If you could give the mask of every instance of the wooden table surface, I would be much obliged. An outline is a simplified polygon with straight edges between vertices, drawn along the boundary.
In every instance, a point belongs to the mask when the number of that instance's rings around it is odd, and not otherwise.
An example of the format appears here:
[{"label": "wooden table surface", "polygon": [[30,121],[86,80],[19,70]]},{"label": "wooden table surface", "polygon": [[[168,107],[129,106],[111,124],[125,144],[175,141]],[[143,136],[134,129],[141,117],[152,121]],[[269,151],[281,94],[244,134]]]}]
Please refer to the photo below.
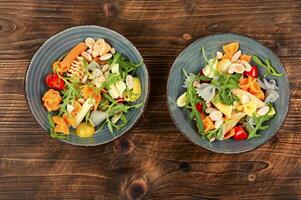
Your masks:
[{"label": "wooden table surface", "polygon": [[[301,65],[301,0],[267,0],[263,1],[245,0],[241,1],[215,0],[143,0],[121,1],[117,0],[97,1],[90,0],[82,1],[0,0],[0,199],[145,199],[158,200],[181,199],[301,199]],[[30,60],[41,44],[54,34],[69,27],[87,24],[99,25],[118,31],[129,39],[141,52],[150,73],[151,88],[149,103],[143,116],[134,128],[118,140],[112,143],[96,147],[76,147],[51,138],[45,134],[32,117],[25,99],[24,88],[24,76]],[[225,155],[213,153],[192,144],[182,136],[170,118],[166,105],[166,83],[169,70],[174,60],[182,50],[198,38],[222,32],[231,32],[249,36],[257,40],[271,49],[279,56],[289,76],[291,91],[291,106],[286,122],[276,136],[264,145],[250,152],[237,155]]]}]

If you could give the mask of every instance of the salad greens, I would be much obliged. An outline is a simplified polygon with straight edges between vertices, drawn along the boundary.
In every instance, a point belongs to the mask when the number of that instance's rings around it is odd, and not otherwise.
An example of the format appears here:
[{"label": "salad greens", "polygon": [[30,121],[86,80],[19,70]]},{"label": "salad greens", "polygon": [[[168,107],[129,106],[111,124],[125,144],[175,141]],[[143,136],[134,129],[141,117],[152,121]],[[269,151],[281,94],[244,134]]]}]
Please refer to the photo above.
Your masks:
[{"label": "salad greens", "polygon": [[263,61],[257,56],[252,56],[252,61],[258,65],[259,66],[265,69],[264,77],[267,77],[268,75],[277,76],[275,77],[283,76],[283,73],[278,73],[276,70],[271,64],[270,60],[268,59],[265,60],[265,63],[263,63]]},{"label": "salad greens", "polygon": [[[256,133],[261,130],[265,130],[269,128],[269,125],[265,125],[263,124],[275,116],[269,112],[264,115],[260,116],[259,116],[254,113],[251,119],[246,124],[246,129],[247,129],[249,134],[248,139],[249,139],[261,136],[260,135]],[[270,104],[269,106],[269,110],[272,110],[273,108]]]},{"label": "salad greens", "polygon": [[[199,132],[201,133],[204,131],[204,127],[203,122],[199,113],[196,107],[196,104],[200,102],[201,102],[201,100],[197,98],[196,91],[194,87],[193,86],[194,81],[196,81],[204,78],[200,76],[195,76],[194,78],[189,81],[186,96],[186,107],[191,108],[191,118],[196,120],[196,124]],[[186,72],[184,71],[186,77],[188,77]]]},{"label": "salad greens", "polygon": [[212,80],[211,84],[215,86],[220,90],[219,95],[220,98],[222,102],[226,105],[230,105],[234,103],[234,101],[238,101],[239,100],[238,97],[232,94],[232,89],[236,88],[240,87],[239,86],[238,82],[241,77],[241,74],[226,75],[222,75],[222,74]]},{"label": "salad greens", "polygon": [[220,140],[222,140],[224,136],[223,133],[223,128],[221,127],[218,128],[210,131],[204,136],[210,141],[215,140],[215,139]]}]

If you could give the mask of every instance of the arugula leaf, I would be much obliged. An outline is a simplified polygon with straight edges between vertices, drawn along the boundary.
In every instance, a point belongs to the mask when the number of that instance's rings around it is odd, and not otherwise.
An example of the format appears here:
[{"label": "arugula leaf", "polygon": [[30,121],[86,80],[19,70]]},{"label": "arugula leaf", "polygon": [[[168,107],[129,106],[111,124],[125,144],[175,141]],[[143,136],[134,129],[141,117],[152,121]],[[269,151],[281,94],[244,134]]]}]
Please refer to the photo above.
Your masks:
[{"label": "arugula leaf", "polygon": [[114,84],[123,79],[122,78],[120,75],[121,74],[111,73],[110,73],[107,80],[104,85],[104,86],[108,91],[109,89],[109,87]]},{"label": "arugula leaf", "polygon": [[110,121],[108,122],[106,123],[108,123],[108,127],[111,133],[113,133],[113,129],[112,124],[114,124]]},{"label": "arugula leaf", "polygon": [[53,138],[60,139],[66,139],[70,136],[62,134],[54,132],[53,132],[49,135]]},{"label": "arugula leaf", "polygon": [[257,56],[252,56],[252,61],[258,65],[260,67],[264,68],[265,70],[264,77],[268,76],[269,75],[275,76],[278,77],[285,75],[282,73],[278,73],[276,70],[271,64],[269,59],[265,59],[265,63]]},{"label": "arugula leaf", "polygon": [[48,122],[48,124],[51,126],[49,127],[53,129],[55,126],[55,124],[50,113],[49,112],[47,116]]},{"label": "arugula leaf", "polygon": [[90,117],[91,111],[90,109],[85,116],[85,122],[87,123]]},{"label": "arugula leaf", "polygon": [[123,78],[125,78],[128,74],[130,72],[134,73],[136,69],[138,69],[143,63],[143,59],[140,63],[136,64],[133,63],[127,59],[119,53],[117,52],[118,53],[114,54],[113,58],[109,59],[108,62],[111,66],[117,63],[119,64],[121,73]]},{"label": "arugula leaf", "polygon": [[83,68],[86,69],[87,68],[89,64],[88,63],[85,59],[82,60]]},{"label": "arugula leaf", "polygon": [[120,112],[128,112],[128,110],[134,108],[138,108],[142,106],[144,104],[142,103],[131,105],[127,105],[120,103],[115,103],[114,105],[112,104],[108,110],[110,116],[111,113],[113,115]]},{"label": "arugula leaf", "polygon": [[[98,108],[102,111],[106,111],[109,107],[110,101],[106,98],[102,98],[99,104]],[[110,98],[114,101],[112,97],[109,96],[111,95],[108,95],[109,97]],[[105,92],[103,95],[104,97]]]},{"label": "arugula leaf", "polygon": [[105,93],[102,94],[104,98],[105,98],[110,102],[115,102],[115,100],[109,95]]},{"label": "arugula leaf", "polygon": [[196,120],[196,124],[198,129],[198,131],[200,134],[204,134],[204,127],[203,122],[200,115],[199,111],[196,108],[196,104],[200,102],[200,101],[197,97],[196,91],[194,87],[193,86],[193,82],[197,80],[199,80],[203,78],[203,76],[196,76],[190,80],[188,84],[186,96],[187,102],[186,101],[187,108],[191,108],[192,109],[191,113],[191,117],[195,119]]},{"label": "arugula leaf", "polygon": [[256,116],[255,112],[252,117],[253,121],[255,125],[252,124],[248,122],[246,125],[246,129],[248,132],[248,139],[249,139],[261,136],[260,135],[256,133],[261,130],[265,130],[269,128],[269,125],[263,125],[263,123],[264,123],[273,117],[273,115],[269,115],[269,113],[265,114],[267,115],[260,116]]},{"label": "arugula leaf", "polygon": [[117,52],[117,53],[113,55],[113,59],[109,59],[108,62],[111,64],[109,65],[113,65],[117,63],[121,60],[122,56],[121,54]]},{"label": "arugula leaf", "polygon": [[120,118],[124,125],[126,125],[128,121],[125,115],[124,114],[123,112]]},{"label": "arugula leaf", "polygon": [[78,81],[72,79],[64,78],[60,75],[58,76],[65,82],[66,88],[63,92],[62,90],[63,98],[63,102],[60,107],[59,114],[57,115],[61,115],[66,112],[68,111],[66,109],[68,104],[73,104],[74,99],[81,96],[79,92],[77,91],[76,86],[78,83]]},{"label": "arugula leaf", "polygon": [[[108,110],[108,114],[107,117],[105,121],[108,125],[108,127],[111,133],[113,133],[114,129],[119,129],[123,127],[123,126],[127,124],[127,120],[124,114],[125,113],[129,111],[127,110],[134,108],[138,108],[142,106],[144,104],[142,103],[141,103],[133,105],[127,105],[117,102],[119,101],[115,101],[109,106]],[[110,117],[111,116],[118,113],[122,113],[121,118],[122,123],[119,125],[114,124],[111,120]]]},{"label": "arugula leaf", "polygon": [[278,77],[285,75],[282,73],[278,73],[276,70],[271,64],[269,59],[266,59],[265,62],[269,70],[271,75]]},{"label": "arugula leaf", "polygon": [[238,82],[241,77],[241,74],[234,74],[232,75],[220,75],[216,78],[212,80],[211,84],[215,86],[220,90],[219,94],[218,94],[222,102],[226,105],[232,105],[234,101],[240,100],[236,96],[232,94],[231,90],[239,87]]},{"label": "arugula leaf", "polygon": [[222,140],[223,138],[223,128],[221,125],[219,128],[209,131],[205,137],[210,141],[213,139],[215,139]]}]

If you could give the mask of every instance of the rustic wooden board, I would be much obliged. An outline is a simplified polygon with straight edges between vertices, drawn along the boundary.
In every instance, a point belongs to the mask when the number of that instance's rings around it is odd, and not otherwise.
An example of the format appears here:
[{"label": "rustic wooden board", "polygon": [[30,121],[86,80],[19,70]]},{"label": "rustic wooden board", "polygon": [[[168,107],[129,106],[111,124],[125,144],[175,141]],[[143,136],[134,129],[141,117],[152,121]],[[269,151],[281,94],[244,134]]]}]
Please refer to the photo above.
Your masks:
[{"label": "rustic wooden board", "polygon": [[[301,199],[301,74],[300,69],[301,57],[301,0],[267,0],[263,1],[245,0],[241,1],[177,0],[135,0],[121,1],[117,0],[97,1],[92,0],[80,1],[0,0],[0,199],[137,199],[141,198],[154,200],[179,199]],[[151,93],[147,109],[137,126],[120,139],[110,144],[89,148],[72,146],[50,138],[46,135],[32,118],[24,96],[24,75],[31,58],[40,45],[52,35],[68,27],[86,24],[95,24],[114,29],[124,35],[135,44],[140,51],[150,72],[151,84]],[[224,155],[212,153],[193,145],[182,136],[171,120],[166,107],[166,83],[169,70],[174,60],[180,52],[197,38],[221,32],[232,32],[249,36],[261,42],[275,52],[281,59],[289,75],[291,90],[291,108],[285,124],[276,136],[266,144],[250,152],[238,155]]]}]

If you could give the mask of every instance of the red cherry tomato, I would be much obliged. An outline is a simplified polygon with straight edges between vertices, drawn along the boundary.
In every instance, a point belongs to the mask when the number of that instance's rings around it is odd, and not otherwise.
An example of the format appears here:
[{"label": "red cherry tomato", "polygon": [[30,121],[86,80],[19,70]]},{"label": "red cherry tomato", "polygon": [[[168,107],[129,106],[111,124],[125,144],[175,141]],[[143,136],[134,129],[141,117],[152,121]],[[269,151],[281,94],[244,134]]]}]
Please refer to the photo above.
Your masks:
[{"label": "red cherry tomato", "polygon": [[202,103],[197,103],[196,106],[196,108],[200,114],[201,112],[202,114],[203,110]]},{"label": "red cherry tomato", "polygon": [[246,70],[243,74],[245,76],[250,76],[256,78],[258,77],[258,67],[256,66],[252,66],[251,71],[247,72]]},{"label": "red cherry tomato", "polygon": [[201,76],[204,75],[203,69],[201,69],[199,73]]},{"label": "red cherry tomato", "polygon": [[242,140],[247,139],[248,135],[244,129],[240,126],[236,126],[234,129],[235,135],[232,137],[236,140]]},{"label": "red cherry tomato", "polygon": [[124,103],[125,102],[124,98],[120,97],[119,97],[115,100],[119,103]]},{"label": "red cherry tomato", "polygon": [[59,78],[60,77],[56,74],[48,74],[46,77],[45,81],[47,86],[50,88],[57,90],[63,90],[65,88],[65,84],[63,80]]}]

